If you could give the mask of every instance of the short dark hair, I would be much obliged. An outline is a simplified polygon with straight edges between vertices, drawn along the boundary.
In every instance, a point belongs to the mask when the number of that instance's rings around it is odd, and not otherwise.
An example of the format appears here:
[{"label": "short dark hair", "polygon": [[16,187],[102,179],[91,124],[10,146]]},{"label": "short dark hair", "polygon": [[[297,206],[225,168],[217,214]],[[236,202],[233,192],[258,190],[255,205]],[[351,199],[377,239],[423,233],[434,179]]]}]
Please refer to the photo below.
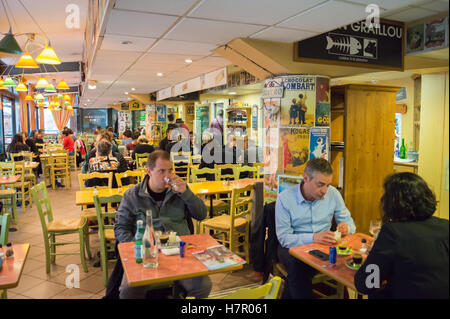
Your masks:
[{"label": "short dark hair", "polygon": [[147,159],[147,164],[146,166],[152,170],[153,170],[156,164],[156,161],[160,158],[164,159],[165,160],[169,160],[170,162],[170,155],[167,151],[161,150],[156,150],[151,153],[150,154]]},{"label": "short dark hair", "polygon": [[96,149],[98,153],[98,155],[103,156],[108,156],[112,149],[112,145],[110,142],[106,141],[100,141],[97,145]]},{"label": "short dark hair", "polygon": [[141,134],[138,132],[133,132],[131,136],[131,137],[133,140],[137,140],[140,136]]},{"label": "short dark hair", "polygon": [[331,175],[333,174],[333,170],[330,164],[326,159],[320,158],[315,158],[310,160],[309,160],[306,165],[304,173],[305,172],[309,177],[313,178],[314,177],[316,172],[319,172],[325,175]]},{"label": "short dark hair", "polygon": [[128,129],[123,132],[123,136],[130,138],[132,138],[132,131]]},{"label": "short dark hair", "polygon": [[424,180],[418,175],[408,172],[400,172],[388,176],[383,183],[384,193],[381,199],[382,211],[382,219],[383,223],[394,221],[420,221],[425,220],[432,216],[436,209],[437,203],[435,195]]},{"label": "short dark hair", "polygon": [[170,113],[169,115],[168,113],[167,119],[168,117],[168,121],[172,122],[173,121],[175,117],[174,118],[174,114]]}]

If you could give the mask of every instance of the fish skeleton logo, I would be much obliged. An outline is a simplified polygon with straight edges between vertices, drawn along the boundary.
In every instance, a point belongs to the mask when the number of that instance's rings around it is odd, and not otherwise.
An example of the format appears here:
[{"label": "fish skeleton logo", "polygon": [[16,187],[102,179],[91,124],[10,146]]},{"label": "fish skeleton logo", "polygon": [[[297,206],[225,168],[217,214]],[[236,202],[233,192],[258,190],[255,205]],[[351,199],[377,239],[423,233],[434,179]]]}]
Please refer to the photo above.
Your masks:
[{"label": "fish skeleton logo", "polygon": [[359,40],[354,37],[343,35],[339,35],[339,37],[333,38],[329,35],[326,36],[327,43],[326,50],[335,49],[333,53],[340,53],[353,55],[357,55],[361,50],[362,46]]}]

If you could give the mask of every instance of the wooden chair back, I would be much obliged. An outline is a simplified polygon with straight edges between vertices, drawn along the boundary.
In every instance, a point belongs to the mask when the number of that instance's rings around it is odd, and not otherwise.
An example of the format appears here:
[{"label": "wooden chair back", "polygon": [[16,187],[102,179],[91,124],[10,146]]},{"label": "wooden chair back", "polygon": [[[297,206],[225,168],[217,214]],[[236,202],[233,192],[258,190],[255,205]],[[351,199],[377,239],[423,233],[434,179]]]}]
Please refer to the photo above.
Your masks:
[{"label": "wooden chair back", "polygon": [[0,176],[8,175],[10,176],[14,176],[15,174],[15,169],[16,163],[14,162],[0,162]]},{"label": "wooden chair back", "polygon": [[95,188],[93,187],[86,187],[85,184],[86,181],[96,178],[106,179],[109,181],[108,182],[107,186],[94,186],[98,189],[107,189],[112,188],[113,172],[92,172],[94,173],[89,173],[85,174],[81,173],[78,174],[78,178],[79,182],[80,190],[87,190]]},{"label": "wooden chair back", "polygon": [[191,153],[189,152],[185,152],[179,151],[181,152],[172,152],[171,151],[170,156],[173,166],[173,173],[177,175],[187,182],[191,181],[190,180],[190,173]]},{"label": "wooden chair back", "polygon": [[47,230],[47,223],[53,221],[53,216],[51,207],[46,186],[44,182],[42,182],[31,188],[31,192],[33,200],[37,208],[39,215],[44,235],[44,237],[47,236],[48,231]]},{"label": "wooden chair back", "polygon": [[133,177],[133,181],[137,182],[134,184],[139,183],[144,179],[146,173],[143,171],[131,171],[129,170],[122,173],[115,173],[115,177],[117,184],[118,187],[122,187],[122,179],[124,178]]},{"label": "wooden chair back", "polygon": [[0,228],[1,226],[0,233],[0,243],[1,245],[6,246],[8,242],[9,227],[10,223],[11,215],[9,214],[3,214],[5,215],[0,215]]},{"label": "wooden chair back", "polygon": [[256,167],[247,166],[243,166],[241,167],[235,167],[234,171],[234,175],[235,175],[234,179],[237,180],[241,179],[240,176],[241,173],[250,173],[250,177],[246,177],[249,178],[257,178],[258,174],[258,168]]},{"label": "wooden chair back", "polygon": [[194,183],[204,181],[206,181],[206,177],[200,178],[197,176],[202,175],[209,174],[214,175],[214,180],[218,180],[218,171],[219,170],[210,168],[204,167],[206,168],[198,169],[192,169],[191,172],[192,182]]},{"label": "wooden chair back", "polygon": [[[220,180],[231,180],[235,179],[235,174],[234,172],[236,167],[240,167],[242,165],[238,164],[216,164],[215,166],[216,170],[217,168],[219,173],[218,178]],[[228,173],[222,172],[225,170],[232,170],[232,173]]]}]

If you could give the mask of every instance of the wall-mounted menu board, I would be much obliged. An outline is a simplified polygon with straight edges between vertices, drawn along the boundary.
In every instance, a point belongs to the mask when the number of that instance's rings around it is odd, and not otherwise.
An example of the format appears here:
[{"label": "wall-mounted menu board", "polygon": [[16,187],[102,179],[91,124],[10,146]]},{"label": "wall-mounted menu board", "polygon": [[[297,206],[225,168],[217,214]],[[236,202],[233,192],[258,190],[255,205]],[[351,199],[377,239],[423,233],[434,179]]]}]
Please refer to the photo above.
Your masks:
[{"label": "wall-mounted menu board", "polygon": [[294,56],[294,60],[299,62],[320,63],[382,69],[403,71],[404,67],[404,24],[401,22],[380,19],[379,27],[368,28],[365,20],[348,25],[343,27],[311,38],[300,41],[294,44],[295,51]]}]

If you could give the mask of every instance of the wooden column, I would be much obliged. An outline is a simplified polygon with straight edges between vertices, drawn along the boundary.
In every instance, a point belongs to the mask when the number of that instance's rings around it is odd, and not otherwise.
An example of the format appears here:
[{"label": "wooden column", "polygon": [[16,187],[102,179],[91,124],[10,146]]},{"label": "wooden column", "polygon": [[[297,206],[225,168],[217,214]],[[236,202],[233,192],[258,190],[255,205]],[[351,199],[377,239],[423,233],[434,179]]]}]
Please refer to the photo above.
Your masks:
[{"label": "wooden column", "polygon": [[[35,105],[34,100],[30,101],[26,101],[24,102],[28,102],[28,106],[30,114],[30,122],[31,120],[30,126],[31,130],[34,130],[38,128],[36,128],[35,113]],[[28,92],[32,97],[34,93],[34,86],[30,85]]]},{"label": "wooden column", "polygon": [[19,97],[20,115],[21,131],[24,132],[28,131],[27,130],[28,122],[27,116],[28,118],[28,110],[27,101],[25,101],[26,93],[27,92],[19,92]]}]

